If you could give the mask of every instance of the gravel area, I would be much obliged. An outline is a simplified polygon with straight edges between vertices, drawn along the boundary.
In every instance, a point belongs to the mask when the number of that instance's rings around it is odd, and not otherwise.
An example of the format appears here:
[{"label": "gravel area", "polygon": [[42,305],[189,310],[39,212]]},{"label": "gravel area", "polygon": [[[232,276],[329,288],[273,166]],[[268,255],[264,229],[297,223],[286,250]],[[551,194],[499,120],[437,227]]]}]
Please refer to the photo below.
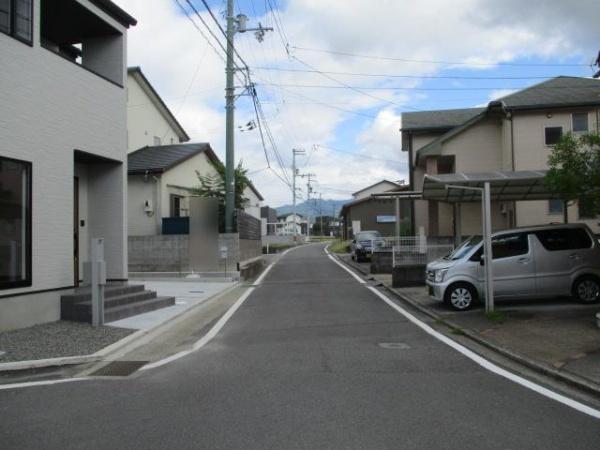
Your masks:
[{"label": "gravel area", "polygon": [[32,327],[0,333],[0,363],[5,362],[30,360],[69,356],[87,355],[95,352],[125,337],[136,330],[110,327],[93,327],[89,324],[65,321],[59,321],[50,323],[37,325]]}]

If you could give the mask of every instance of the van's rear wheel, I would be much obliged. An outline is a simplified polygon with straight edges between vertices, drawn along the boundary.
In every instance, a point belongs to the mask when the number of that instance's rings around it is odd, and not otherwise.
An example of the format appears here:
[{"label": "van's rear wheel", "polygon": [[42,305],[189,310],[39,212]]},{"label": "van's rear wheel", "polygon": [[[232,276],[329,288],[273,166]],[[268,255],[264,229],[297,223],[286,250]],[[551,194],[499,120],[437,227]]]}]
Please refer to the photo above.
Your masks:
[{"label": "van's rear wheel", "polygon": [[476,301],[476,292],[473,286],[467,283],[456,283],[449,286],[445,291],[444,298],[445,303],[452,307],[453,309],[462,311],[470,309]]},{"label": "van's rear wheel", "polygon": [[591,276],[583,276],[576,280],[573,287],[573,296],[578,300],[583,303],[594,303],[600,301],[600,281],[597,277]]}]

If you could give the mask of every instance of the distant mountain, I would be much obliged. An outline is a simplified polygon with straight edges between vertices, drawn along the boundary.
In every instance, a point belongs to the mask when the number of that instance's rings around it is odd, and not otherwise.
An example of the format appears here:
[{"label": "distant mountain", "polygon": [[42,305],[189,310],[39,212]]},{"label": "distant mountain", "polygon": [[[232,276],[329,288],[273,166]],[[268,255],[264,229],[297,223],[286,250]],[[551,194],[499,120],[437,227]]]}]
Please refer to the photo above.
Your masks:
[{"label": "distant mountain", "polygon": [[[339,215],[342,205],[351,201],[351,199],[343,200],[336,200],[322,199],[320,203],[318,199],[314,200],[311,199],[309,204],[305,201],[296,205],[296,212],[306,217],[309,213],[312,218],[316,216],[320,215],[319,204],[321,205],[322,216],[331,216],[332,214],[336,217]],[[276,208],[278,216],[279,215],[290,213],[293,211],[293,205],[284,205]]]}]

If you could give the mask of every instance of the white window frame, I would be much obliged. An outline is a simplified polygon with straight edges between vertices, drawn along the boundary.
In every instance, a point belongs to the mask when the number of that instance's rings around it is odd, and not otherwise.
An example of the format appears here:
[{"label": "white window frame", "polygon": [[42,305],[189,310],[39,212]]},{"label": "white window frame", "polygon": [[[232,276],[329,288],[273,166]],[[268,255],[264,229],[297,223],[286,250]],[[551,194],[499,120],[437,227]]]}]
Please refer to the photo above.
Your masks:
[{"label": "white window frame", "polygon": [[[590,129],[590,125],[589,114],[586,110],[585,112],[572,112],[571,115],[571,129],[573,133],[579,134],[583,134],[588,133]],[[587,125],[587,129],[582,131],[576,131],[574,128],[574,115],[577,115],[575,114],[581,115],[585,115],[586,117]]]}]

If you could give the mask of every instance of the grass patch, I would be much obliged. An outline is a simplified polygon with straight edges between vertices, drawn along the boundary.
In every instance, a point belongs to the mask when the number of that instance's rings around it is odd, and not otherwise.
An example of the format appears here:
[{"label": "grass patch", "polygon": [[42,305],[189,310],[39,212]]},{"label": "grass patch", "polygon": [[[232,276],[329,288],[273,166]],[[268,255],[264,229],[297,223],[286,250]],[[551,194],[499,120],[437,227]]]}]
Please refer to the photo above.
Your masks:
[{"label": "grass patch", "polygon": [[450,332],[451,334],[458,335],[463,335],[465,334],[463,330],[459,328],[452,328]]},{"label": "grass patch", "polygon": [[492,311],[494,312],[489,312],[485,313],[485,314],[488,319],[489,320],[494,322],[501,323],[505,321],[505,316],[502,312],[498,311]]},{"label": "grass patch", "polygon": [[347,240],[348,241],[340,240],[336,240],[329,246],[329,250],[334,253],[349,253],[350,251],[350,245],[351,241]]}]

